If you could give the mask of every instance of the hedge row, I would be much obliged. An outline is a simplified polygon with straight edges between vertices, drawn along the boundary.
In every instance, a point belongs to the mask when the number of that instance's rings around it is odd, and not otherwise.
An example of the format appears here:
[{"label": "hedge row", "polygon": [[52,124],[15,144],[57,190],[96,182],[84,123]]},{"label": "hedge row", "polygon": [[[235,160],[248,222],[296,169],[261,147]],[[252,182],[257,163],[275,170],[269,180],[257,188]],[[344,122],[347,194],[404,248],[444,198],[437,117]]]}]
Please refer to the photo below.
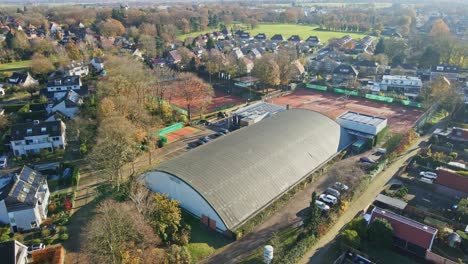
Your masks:
[{"label": "hedge row", "polygon": [[317,241],[316,237],[313,235],[311,235],[306,237],[299,241],[298,242],[295,247],[294,247],[290,250],[282,257],[281,262],[281,263],[288,264],[294,264],[299,262],[305,254]]}]

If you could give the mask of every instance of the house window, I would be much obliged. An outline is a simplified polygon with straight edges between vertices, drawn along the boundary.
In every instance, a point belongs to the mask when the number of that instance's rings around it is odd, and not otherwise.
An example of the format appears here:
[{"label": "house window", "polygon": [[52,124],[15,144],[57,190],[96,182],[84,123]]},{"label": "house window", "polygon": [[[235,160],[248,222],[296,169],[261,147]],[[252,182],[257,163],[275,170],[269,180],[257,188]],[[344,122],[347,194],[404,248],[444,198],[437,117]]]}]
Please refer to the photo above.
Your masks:
[{"label": "house window", "polygon": [[27,134],[32,134],[32,129],[27,129]]},{"label": "house window", "polygon": [[46,132],[47,130],[47,128],[46,127],[42,127],[41,130],[41,132]]}]

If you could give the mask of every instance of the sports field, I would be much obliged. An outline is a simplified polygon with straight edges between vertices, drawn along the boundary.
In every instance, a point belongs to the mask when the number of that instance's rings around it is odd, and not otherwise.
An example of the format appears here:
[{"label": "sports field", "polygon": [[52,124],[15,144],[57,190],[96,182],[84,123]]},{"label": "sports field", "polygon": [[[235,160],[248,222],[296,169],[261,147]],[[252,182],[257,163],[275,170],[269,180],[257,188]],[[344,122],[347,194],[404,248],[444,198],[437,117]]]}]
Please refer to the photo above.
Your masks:
[{"label": "sports field", "polygon": [[273,103],[285,106],[289,104],[293,108],[301,108],[313,110],[321,113],[335,120],[339,116],[347,111],[353,111],[365,114],[387,118],[391,130],[399,133],[404,132],[413,127],[418,118],[423,114],[423,110],[397,105],[370,101],[363,98],[351,97],[347,99],[341,96],[323,92],[304,90],[301,89],[296,91],[291,94],[269,100]]},{"label": "sports field", "polygon": [[175,141],[185,136],[193,134],[199,131],[199,130],[193,127],[187,126],[175,131],[164,135],[167,139],[167,143],[170,143]]},{"label": "sports field", "polygon": [[[244,98],[226,93],[215,89],[214,94],[211,100],[211,102],[206,109],[205,113],[210,113],[223,110],[223,108],[229,108],[247,102]],[[182,98],[173,96],[169,101],[170,103],[175,105],[187,111],[187,105],[186,101]],[[192,115],[196,115],[200,114],[199,110],[195,106],[192,110]],[[197,105],[196,101],[193,105]]]},{"label": "sports field", "polygon": [[20,61],[9,63],[4,64],[0,64],[0,71],[12,71],[24,69],[29,68],[31,65],[32,60],[23,60],[25,61]]},{"label": "sports field", "polygon": [[[276,34],[280,34],[284,36],[282,37],[288,38],[292,35],[299,35],[302,39],[306,39],[310,36],[318,36],[323,43],[327,42],[331,38],[337,38],[341,37],[345,35],[349,35],[356,39],[359,39],[367,35],[366,34],[354,33],[325,31],[317,30],[318,26],[316,25],[310,25],[288,24],[260,24],[252,30],[244,29],[254,36],[259,33],[265,33],[269,39]],[[192,37],[209,32],[211,32],[214,30],[206,30],[208,31],[203,31],[180,35],[178,38],[182,40],[188,37]],[[232,29],[236,29],[236,26],[238,26],[241,30],[242,26],[241,25],[235,25]]]}]

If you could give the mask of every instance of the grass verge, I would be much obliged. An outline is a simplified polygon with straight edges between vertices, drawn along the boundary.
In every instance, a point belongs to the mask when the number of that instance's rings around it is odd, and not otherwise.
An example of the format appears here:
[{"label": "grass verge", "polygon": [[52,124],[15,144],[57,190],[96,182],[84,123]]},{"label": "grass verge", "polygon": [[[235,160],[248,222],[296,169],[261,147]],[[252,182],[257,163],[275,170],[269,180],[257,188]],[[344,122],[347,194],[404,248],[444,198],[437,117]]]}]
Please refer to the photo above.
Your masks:
[{"label": "grass verge", "polygon": [[24,69],[29,68],[31,65],[32,60],[22,60],[24,61],[11,62],[13,63],[0,64],[0,72],[5,71],[12,71]]}]

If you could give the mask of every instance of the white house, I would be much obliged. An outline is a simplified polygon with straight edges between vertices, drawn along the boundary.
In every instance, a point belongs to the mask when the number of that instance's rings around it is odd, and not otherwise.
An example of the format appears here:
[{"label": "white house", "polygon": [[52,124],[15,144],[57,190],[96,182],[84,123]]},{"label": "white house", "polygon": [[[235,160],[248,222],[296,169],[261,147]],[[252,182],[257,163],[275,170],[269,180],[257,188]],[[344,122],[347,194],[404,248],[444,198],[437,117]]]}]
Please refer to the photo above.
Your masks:
[{"label": "white house", "polygon": [[52,33],[53,34],[58,32],[62,30],[61,26],[57,23],[56,22],[52,22],[49,30],[51,34]]},{"label": "white house", "polygon": [[54,121],[55,119],[54,114],[59,113],[65,116],[70,119],[74,118],[78,112],[79,108],[80,105],[83,104],[83,100],[81,96],[71,89],[70,91],[68,91],[64,98],[58,101],[54,104],[48,106],[47,108],[47,112],[51,115],[46,121]]},{"label": "white house", "polygon": [[21,73],[15,72],[12,76],[7,79],[9,85],[14,86],[27,87],[37,85],[40,83],[32,77],[29,73],[30,72],[25,73]]},{"label": "white house", "polygon": [[68,66],[64,68],[64,75],[67,76],[78,76],[83,77],[88,75],[89,73],[89,69],[88,65],[87,65],[82,62],[72,62],[71,64],[67,65]]},{"label": "white house", "polygon": [[42,222],[47,218],[49,198],[50,194],[47,182],[46,177],[30,168],[24,165],[19,171],[0,178],[0,222],[4,224],[9,224],[13,232],[31,230],[39,227]]},{"label": "white house", "polygon": [[380,90],[383,91],[400,93],[406,95],[404,96],[416,97],[420,94],[422,87],[422,82],[420,78],[416,77],[405,76],[395,75],[384,75],[382,80],[380,84]]},{"label": "white house", "polygon": [[69,90],[79,91],[82,85],[82,84],[81,80],[79,76],[67,76],[63,77],[50,78],[47,84],[47,92],[52,93],[54,94],[54,98],[56,99],[60,99],[64,97]]},{"label": "white house", "polygon": [[11,140],[10,144],[15,156],[25,155],[37,153],[44,149],[52,152],[56,149],[64,149],[66,145],[66,136],[65,138],[66,125],[61,120],[48,122],[40,122],[36,120],[35,121],[27,123],[13,125],[11,129]]},{"label": "white house", "polygon": [[15,240],[8,240],[10,241],[1,242],[0,245],[0,259],[2,259],[2,263],[7,264],[24,264],[28,263],[28,258],[27,247],[21,243]]},{"label": "white house", "polygon": [[104,64],[102,60],[103,59],[97,58],[93,58],[90,63],[97,72],[102,71],[104,68]]}]

